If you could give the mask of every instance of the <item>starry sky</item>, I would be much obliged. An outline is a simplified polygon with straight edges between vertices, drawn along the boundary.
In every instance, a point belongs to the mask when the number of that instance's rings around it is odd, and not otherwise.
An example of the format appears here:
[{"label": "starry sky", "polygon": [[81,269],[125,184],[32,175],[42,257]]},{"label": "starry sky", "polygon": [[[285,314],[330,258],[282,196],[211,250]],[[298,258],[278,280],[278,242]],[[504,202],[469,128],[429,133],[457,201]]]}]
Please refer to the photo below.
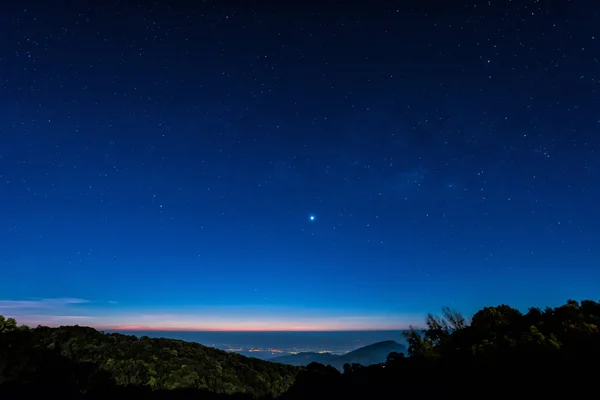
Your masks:
[{"label": "starry sky", "polygon": [[587,0],[443,1],[302,2],[136,1],[78,2],[58,0],[6,3],[0,17],[0,313],[32,325],[79,324],[114,329],[303,330],[393,329],[421,323],[426,313],[447,305],[469,315],[484,306],[505,303],[517,307],[557,305],[568,299],[599,298],[600,267],[600,7]]}]

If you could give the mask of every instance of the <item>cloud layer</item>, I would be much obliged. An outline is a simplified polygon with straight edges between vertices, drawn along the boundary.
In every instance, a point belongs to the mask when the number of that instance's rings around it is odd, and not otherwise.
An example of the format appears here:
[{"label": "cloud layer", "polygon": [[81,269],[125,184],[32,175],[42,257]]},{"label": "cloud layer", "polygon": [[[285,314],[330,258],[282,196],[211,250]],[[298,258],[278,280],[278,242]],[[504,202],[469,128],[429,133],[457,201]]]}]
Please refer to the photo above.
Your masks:
[{"label": "cloud layer", "polygon": [[11,309],[25,310],[30,309],[41,309],[53,308],[70,305],[71,304],[80,304],[89,303],[89,300],[74,298],[53,298],[49,299],[42,299],[20,300],[0,300],[0,310]]},{"label": "cloud layer", "polygon": [[78,314],[82,310],[79,306],[92,303],[88,300],[77,298],[33,298],[35,299],[17,300],[0,300],[0,314],[17,319],[18,323],[33,326],[42,325],[53,326],[78,324],[78,321],[87,321],[91,318],[84,314]]}]

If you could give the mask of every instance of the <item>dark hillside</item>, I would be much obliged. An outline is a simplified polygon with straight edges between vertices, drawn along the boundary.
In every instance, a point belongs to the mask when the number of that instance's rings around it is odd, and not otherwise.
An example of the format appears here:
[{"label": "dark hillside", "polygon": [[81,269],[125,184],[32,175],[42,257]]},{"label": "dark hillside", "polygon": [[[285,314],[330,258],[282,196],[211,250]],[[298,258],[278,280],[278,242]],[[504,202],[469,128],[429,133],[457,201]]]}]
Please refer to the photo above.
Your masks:
[{"label": "dark hillside", "polygon": [[394,352],[399,353],[407,353],[407,347],[394,341],[390,340],[376,343],[366,346],[360,348],[343,355],[337,355],[329,353],[320,353],[308,352],[272,358],[271,360],[280,363],[297,366],[306,366],[313,362],[329,365],[341,370],[345,364],[360,364],[366,366],[385,362],[389,354]]},{"label": "dark hillside", "polygon": [[[261,360],[223,351],[196,343],[170,339],[128,336],[120,334],[106,334],[89,327],[66,326],[57,328],[40,327],[33,329],[18,329],[0,335],[0,382],[32,382],[53,375],[39,374],[40,369],[46,371],[59,370],[64,366],[68,373],[62,374],[60,378],[68,379],[67,375],[73,373],[84,374],[88,373],[90,382],[108,377],[121,386],[135,385],[155,389],[174,389],[197,388],[218,393],[230,393],[241,392],[259,395],[278,395],[285,391],[293,382],[299,369],[294,367]],[[81,368],[70,369],[70,363],[79,363]]]},{"label": "dark hillside", "polygon": [[[316,362],[300,368],[248,358],[192,343],[166,339],[153,339],[102,333],[86,327],[37,328],[17,327],[15,320],[0,318],[0,399],[55,398],[107,398],[123,396],[138,399],[271,399],[275,396],[283,400],[406,398],[414,399],[512,397],[549,398],[587,396],[597,391],[594,365],[600,357],[600,303],[588,300],[580,302],[571,300],[559,307],[542,309],[532,308],[525,314],[506,305],[486,307],[475,314],[469,324],[460,314],[445,308],[441,316],[427,315],[427,329],[407,331],[408,355],[392,352],[383,363],[367,366],[346,363],[342,371]],[[392,343],[374,345],[387,351]],[[358,355],[366,351],[359,348]]]}]

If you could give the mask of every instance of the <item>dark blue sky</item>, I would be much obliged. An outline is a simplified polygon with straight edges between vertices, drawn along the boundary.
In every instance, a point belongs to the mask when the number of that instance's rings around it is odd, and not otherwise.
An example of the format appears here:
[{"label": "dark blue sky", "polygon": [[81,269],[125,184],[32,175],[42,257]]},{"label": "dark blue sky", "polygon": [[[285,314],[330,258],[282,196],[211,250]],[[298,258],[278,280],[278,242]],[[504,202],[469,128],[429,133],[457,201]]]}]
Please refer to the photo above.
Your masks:
[{"label": "dark blue sky", "polygon": [[395,328],[422,321],[424,314],[448,305],[468,314],[486,305],[505,303],[518,307],[555,305],[569,298],[599,298],[600,271],[600,153],[600,7],[589,1],[454,1],[371,2],[358,6],[330,3],[220,5],[221,1],[129,2],[23,2],[4,6],[0,18],[0,265],[3,284],[0,312],[31,324],[77,323],[103,327],[214,329],[362,329]]}]

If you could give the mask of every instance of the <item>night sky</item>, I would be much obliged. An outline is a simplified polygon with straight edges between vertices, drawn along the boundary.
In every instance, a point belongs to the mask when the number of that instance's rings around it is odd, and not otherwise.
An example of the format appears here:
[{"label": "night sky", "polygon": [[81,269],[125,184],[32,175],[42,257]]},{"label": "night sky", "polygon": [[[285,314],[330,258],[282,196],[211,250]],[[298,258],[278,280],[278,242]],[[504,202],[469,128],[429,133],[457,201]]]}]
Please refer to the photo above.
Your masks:
[{"label": "night sky", "polygon": [[166,1],[140,3],[116,1],[27,1],[2,4],[0,24],[0,312],[28,324],[80,324],[105,328],[267,330],[369,329],[402,328],[447,305],[469,315],[483,306],[504,303],[520,308],[561,304],[568,299],[600,298],[600,6],[592,1],[516,1],[276,2]]}]

